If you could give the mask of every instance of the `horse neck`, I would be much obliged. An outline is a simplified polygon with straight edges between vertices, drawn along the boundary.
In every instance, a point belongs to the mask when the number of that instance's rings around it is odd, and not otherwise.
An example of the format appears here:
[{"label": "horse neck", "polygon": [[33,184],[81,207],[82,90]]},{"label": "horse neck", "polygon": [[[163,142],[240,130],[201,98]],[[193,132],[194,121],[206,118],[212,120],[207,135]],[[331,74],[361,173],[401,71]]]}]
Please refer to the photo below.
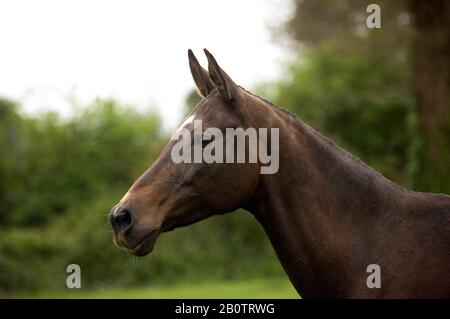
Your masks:
[{"label": "horse neck", "polygon": [[[260,181],[254,195],[245,208],[252,212],[263,226],[285,270],[296,288],[303,297],[326,296],[343,296],[349,293],[338,283],[355,278],[354,271],[365,275],[366,268],[360,268],[365,264],[366,244],[364,240],[371,231],[371,224],[374,219],[383,220],[381,215],[392,210],[385,203],[398,202],[403,193],[400,188],[380,175],[293,116],[269,105],[272,109],[265,114],[273,113],[268,124],[280,128],[280,164],[278,173],[271,175],[260,175]],[[392,200],[395,196],[398,201]]]}]

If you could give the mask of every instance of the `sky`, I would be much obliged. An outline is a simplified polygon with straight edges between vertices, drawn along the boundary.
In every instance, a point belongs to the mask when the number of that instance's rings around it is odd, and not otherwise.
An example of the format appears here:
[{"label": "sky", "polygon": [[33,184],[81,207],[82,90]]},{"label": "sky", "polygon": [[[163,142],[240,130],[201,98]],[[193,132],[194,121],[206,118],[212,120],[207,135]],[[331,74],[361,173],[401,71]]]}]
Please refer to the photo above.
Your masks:
[{"label": "sky", "polygon": [[277,77],[285,50],[271,35],[269,27],[286,18],[289,13],[288,0],[238,0],[216,1],[212,0],[168,1],[111,0],[105,1],[15,0],[11,1],[0,1],[0,96],[11,98],[21,103],[23,112],[34,114],[51,110],[68,117],[74,109],[71,105],[86,105],[97,97],[104,98],[111,97],[136,107],[141,111],[156,110],[162,115],[166,128],[172,128],[182,121],[182,109],[186,95],[194,86],[188,66],[187,51],[191,47],[202,65],[207,66],[202,49],[207,48],[236,83],[249,88],[262,81],[273,79]]}]

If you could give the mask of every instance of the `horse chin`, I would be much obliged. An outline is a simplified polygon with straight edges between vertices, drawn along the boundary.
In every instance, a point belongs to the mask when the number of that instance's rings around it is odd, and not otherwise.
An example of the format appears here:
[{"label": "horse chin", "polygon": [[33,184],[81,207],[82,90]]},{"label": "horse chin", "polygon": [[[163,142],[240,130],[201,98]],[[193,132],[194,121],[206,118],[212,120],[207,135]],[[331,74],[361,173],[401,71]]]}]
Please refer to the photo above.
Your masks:
[{"label": "horse chin", "polygon": [[152,232],[145,236],[135,247],[131,249],[127,249],[129,253],[130,253],[136,256],[141,257],[145,256],[152,252],[156,243],[157,239],[159,235],[159,231],[152,231]]}]

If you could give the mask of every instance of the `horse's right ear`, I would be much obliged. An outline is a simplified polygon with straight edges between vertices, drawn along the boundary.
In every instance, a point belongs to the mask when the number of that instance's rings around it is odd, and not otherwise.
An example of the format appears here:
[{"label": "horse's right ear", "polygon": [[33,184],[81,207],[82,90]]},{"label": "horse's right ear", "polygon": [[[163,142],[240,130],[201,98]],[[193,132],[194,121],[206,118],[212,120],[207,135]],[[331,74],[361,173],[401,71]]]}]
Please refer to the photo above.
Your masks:
[{"label": "horse's right ear", "polygon": [[206,97],[215,87],[209,76],[208,72],[203,68],[201,66],[193,53],[191,49],[189,49],[188,52],[189,64],[192,76],[201,96]]},{"label": "horse's right ear", "polygon": [[208,50],[204,49],[205,54],[208,60],[208,69],[210,77],[217,88],[220,94],[224,99],[229,101],[237,98],[238,92],[237,93],[238,87],[233,81],[220,67],[212,54]]}]

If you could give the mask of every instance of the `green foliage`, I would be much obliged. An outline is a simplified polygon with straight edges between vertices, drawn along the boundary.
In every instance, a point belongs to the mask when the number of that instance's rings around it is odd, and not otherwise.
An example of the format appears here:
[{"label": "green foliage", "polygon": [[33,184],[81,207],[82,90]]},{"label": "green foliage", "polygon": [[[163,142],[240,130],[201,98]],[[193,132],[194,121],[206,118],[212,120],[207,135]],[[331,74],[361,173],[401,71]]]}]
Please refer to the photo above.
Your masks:
[{"label": "green foliage", "polygon": [[[450,194],[450,185],[449,181],[450,173],[450,118],[447,118],[445,127],[432,138],[428,137],[428,139],[425,134],[420,134],[414,149],[414,161],[412,167],[412,177],[419,191],[424,191]],[[431,149],[430,140],[431,138],[435,148]]]},{"label": "green foliage", "polygon": [[0,172],[3,180],[0,207],[2,225],[30,226],[44,224],[52,217],[65,214],[76,203],[82,203],[96,198],[100,193],[114,189],[126,189],[130,182],[152,159],[151,154],[155,155],[155,149],[161,146],[160,121],[158,117],[152,114],[144,116],[119,106],[115,102],[99,100],[78,117],[65,122],[59,119],[55,113],[46,114],[38,119],[22,118],[17,114],[11,102],[0,101],[0,107],[6,115],[0,125],[2,154]]}]

